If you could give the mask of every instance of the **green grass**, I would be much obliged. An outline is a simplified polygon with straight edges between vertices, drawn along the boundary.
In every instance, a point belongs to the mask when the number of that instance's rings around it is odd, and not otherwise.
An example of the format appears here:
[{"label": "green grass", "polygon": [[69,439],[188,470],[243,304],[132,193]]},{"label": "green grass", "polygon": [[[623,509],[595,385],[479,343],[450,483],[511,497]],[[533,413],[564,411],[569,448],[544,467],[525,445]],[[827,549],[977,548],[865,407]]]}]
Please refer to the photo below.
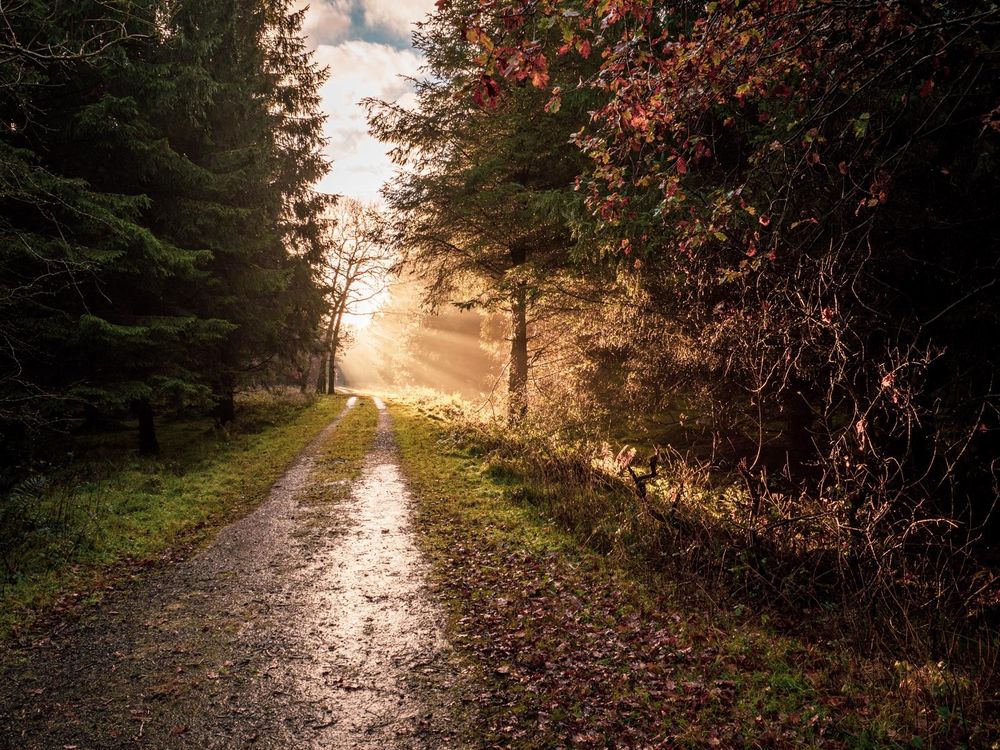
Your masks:
[{"label": "green grass", "polygon": [[204,544],[223,525],[249,512],[266,497],[269,487],[310,440],[342,410],[345,397],[330,397],[309,401],[256,395],[240,400],[238,424],[228,430],[215,430],[208,419],[166,422],[160,425],[161,455],[143,459],[134,454],[132,433],[115,433],[91,437],[81,444],[75,462],[5,503],[3,551],[6,579],[0,587],[0,638],[25,629],[38,616],[82,595],[93,599],[123,571]]},{"label": "green grass", "polygon": [[[978,722],[957,721],[942,705],[948,697],[933,695],[924,669],[909,669],[913,681],[900,680],[898,664],[858,655],[847,642],[792,635],[773,626],[766,605],[750,612],[742,607],[715,607],[710,615],[694,604],[704,598],[684,596],[683,586],[654,574],[644,575],[589,548],[587,535],[562,528],[532,501],[544,494],[506,464],[495,466],[476,447],[456,440],[445,415],[431,403],[393,402],[391,408],[406,472],[417,500],[422,542],[434,565],[438,584],[451,607],[450,633],[481,679],[496,691],[477,730],[491,742],[518,748],[555,747],[563,745],[560,732],[599,723],[594,703],[586,720],[578,718],[557,680],[547,682],[527,668],[521,679],[537,681],[528,689],[514,680],[495,679],[493,660],[506,658],[503,644],[512,638],[517,659],[558,671],[558,643],[583,643],[589,626],[608,629],[640,652],[651,628],[669,633],[682,657],[676,664],[646,663],[647,678],[631,664],[623,669],[634,674],[601,698],[639,709],[613,712],[608,737],[619,743],[632,725],[667,733],[673,746],[699,748],[746,739],[748,747],[917,748],[989,747],[997,729],[995,719],[981,713]],[[594,657],[592,650],[567,667],[567,674],[612,675],[621,658]],[[663,685],[676,686],[680,695],[663,695]],[[543,597],[542,612],[524,616]],[[518,599],[517,588],[523,580],[528,595]],[[692,701],[690,685],[704,686]],[[567,594],[572,594],[572,607],[564,612]],[[659,726],[648,717],[665,715]],[[602,648],[599,638],[587,648]]]},{"label": "green grass", "polygon": [[321,449],[312,474],[312,480],[304,498],[305,505],[316,506],[315,521],[326,520],[334,523],[337,519],[331,516],[321,507],[341,499],[350,489],[350,484],[360,475],[365,458],[372,448],[376,433],[378,418],[378,411],[370,399],[360,397],[357,403],[345,416],[333,434]]},{"label": "green grass", "polygon": [[529,504],[511,502],[511,498],[523,494],[524,483],[516,476],[483,461],[469,448],[448,443],[445,432],[432,414],[408,404],[391,403],[390,407],[407,475],[424,502],[424,507],[459,514],[466,525],[476,532],[485,534],[496,543],[522,546],[536,553],[571,552],[575,547],[574,541]]}]

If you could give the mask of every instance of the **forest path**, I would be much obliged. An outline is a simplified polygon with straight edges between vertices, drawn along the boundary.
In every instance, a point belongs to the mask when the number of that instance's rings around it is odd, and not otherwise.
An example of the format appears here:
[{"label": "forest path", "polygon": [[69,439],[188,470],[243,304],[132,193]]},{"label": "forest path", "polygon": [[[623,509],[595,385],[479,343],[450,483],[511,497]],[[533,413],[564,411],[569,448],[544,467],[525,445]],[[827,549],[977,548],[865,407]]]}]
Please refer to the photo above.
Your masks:
[{"label": "forest path", "polygon": [[103,601],[87,619],[34,644],[9,650],[0,660],[0,748],[37,748],[447,748],[460,746],[454,727],[458,669],[440,628],[446,616],[427,590],[424,565],[410,527],[411,498],[403,480],[391,421],[380,400],[377,435],[359,477],[348,487],[338,482],[320,483],[314,475],[324,445],[335,438],[338,423],[357,402],[357,397],[299,456],[255,512],[222,530],[212,545],[190,559]]}]

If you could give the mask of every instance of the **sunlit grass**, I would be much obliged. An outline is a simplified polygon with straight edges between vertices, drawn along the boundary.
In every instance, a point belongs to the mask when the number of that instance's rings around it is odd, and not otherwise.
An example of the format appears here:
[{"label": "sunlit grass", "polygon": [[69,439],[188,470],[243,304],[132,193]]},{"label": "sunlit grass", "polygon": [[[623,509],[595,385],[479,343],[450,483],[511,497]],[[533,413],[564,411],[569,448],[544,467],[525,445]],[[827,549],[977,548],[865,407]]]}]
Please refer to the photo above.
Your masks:
[{"label": "sunlit grass", "polygon": [[359,398],[356,404],[343,418],[334,432],[320,450],[306,490],[304,500],[307,505],[326,505],[344,497],[350,491],[350,483],[360,475],[364,461],[372,447],[376,434],[378,411],[370,398]]}]

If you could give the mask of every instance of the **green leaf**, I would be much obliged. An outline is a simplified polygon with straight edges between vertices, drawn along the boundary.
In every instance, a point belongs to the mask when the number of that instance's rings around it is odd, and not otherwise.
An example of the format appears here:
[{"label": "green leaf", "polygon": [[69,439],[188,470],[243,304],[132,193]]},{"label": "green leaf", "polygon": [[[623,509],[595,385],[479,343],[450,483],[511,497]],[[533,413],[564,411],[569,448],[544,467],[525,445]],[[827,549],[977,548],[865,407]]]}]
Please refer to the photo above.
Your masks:
[{"label": "green leaf", "polygon": [[855,137],[859,139],[863,138],[867,132],[871,115],[866,112],[851,122],[851,123]]}]

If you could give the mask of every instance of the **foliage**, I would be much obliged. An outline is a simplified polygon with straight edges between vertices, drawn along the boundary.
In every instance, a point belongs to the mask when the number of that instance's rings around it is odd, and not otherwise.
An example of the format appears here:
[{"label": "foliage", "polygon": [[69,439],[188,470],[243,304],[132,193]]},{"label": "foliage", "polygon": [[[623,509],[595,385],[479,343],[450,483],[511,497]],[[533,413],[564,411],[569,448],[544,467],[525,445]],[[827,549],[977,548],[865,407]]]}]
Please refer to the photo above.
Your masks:
[{"label": "foliage", "polygon": [[[520,430],[506,432],[507,453],[493,427],[469,424],[459,405],[426,399],[391,404],[406,471],[419,502],[418,524],[441,591],[450,601],[453,616],[450,635],[485,689],[475,702],[478,717],[469,730],[477,742],[505,747],[604,747],[610,744],[647,747],[986,747],[999,730],[990,712],[991,664],[969,674],[953,662],[895,661],[890,656],[862,656],[839,629],[838,611],[813,610],[802,620],[771,594],[755,594],[749,604],[698,576],[652,567],[633,549],[609,559],[603,542],[617,541],[579,519],[604,514],[626,537],[637,516],[621,505],[638,502],[609,484],[589,486],[572,468],[569,451],[550,457],[548,485],[533,472],[546,458],[521,451]],[[664,550],[661,562],[683,553],[679,545]],[[700,541],[690,536],[676,540],[695,548]]]},{"label": "foliage", "polygon": [[324,170],[318,88],[323,79],[300,39],[301,16],[283,0],[196,2],[148,0],[48,4],[25,1],[4,5],[2,53],[8,62],[0,88],[5,127],[0,139],[0,333],[5,341],[0,361],[0,429],[11,477],[22,472],[44,429],[65,429],[85,418],[90,425],[132,413],[140,417],[141,449],[155,452],[154,409],[220,404],[219,421],[231,419],[232,390],[274,359],[304,347],[319,311],[313,268],[322,249],[315,218],[325,200],[310,188]]},{"label": "foliage", "polygon": [[637,421],[663,411],[680,412],[711,447],[712,462],[743,476],[754,541],[775,526],[807,535],[818,514],[836,539],[839,574],[847,592],[865,592],[891,606],[909,599],[950,614],[986,611],[995,597],[996,580],[987,570],[1000,462],[1000,410],[994,386],[1000,325],[994,301],[1000,251],[990,219],[1000,194],[996,155],[998,146],[996,45],[1000,13],[992,2],[942,3],[713,2],[482,0],[452,30],[470,43],[465,98],[490,113],[519,98],[526,83],[546,92],[549,112],[558,111],[572,89],[550,75],[556,60],[600,58],[598,70],[575,85],[601,98],[573,140],[590,160],[576,180],[594,221],[586,230],[600,249],[580,274],[605,285],[574,333],[592,366],[581,373],[600,388],[607,411],[628,410]]}]

